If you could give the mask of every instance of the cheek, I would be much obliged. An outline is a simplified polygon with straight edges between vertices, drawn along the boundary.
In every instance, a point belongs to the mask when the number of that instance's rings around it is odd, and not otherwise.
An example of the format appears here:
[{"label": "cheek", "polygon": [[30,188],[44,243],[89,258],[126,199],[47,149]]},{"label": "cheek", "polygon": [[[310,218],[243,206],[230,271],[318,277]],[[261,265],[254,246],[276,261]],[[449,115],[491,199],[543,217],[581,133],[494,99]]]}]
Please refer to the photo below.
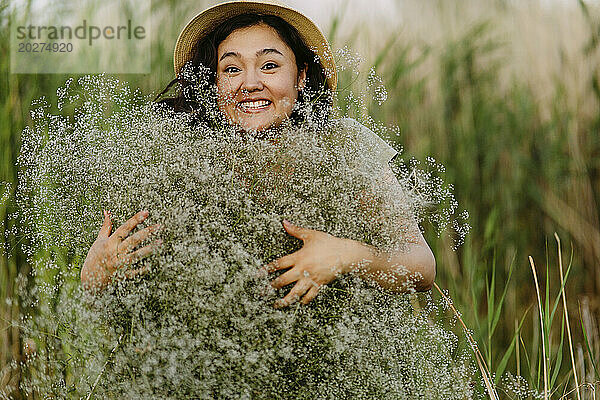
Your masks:
[{"label": "cheek", "polygon": [[295,87],[295,81],[290,82],[288,81],[283,84],[279,87],[278,94],[279,103],[280,107],[287,109],[291,109],[298,97],[298,92]]},{"label": "cheek", "polygon": [[224,85],[223,82],[217,82],[217,104],[220,110],[224,110],[228,107],[232,106],[234,102],[233,101],[235,95],[227,81]]}]

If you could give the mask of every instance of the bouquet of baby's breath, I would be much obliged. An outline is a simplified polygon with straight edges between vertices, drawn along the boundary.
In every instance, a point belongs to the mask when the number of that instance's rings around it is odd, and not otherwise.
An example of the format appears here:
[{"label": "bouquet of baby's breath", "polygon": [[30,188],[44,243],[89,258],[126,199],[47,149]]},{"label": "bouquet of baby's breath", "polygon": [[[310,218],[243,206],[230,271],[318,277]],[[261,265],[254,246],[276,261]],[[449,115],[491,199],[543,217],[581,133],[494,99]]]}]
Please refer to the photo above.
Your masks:
[{"label": "bouquet of baby's breath", "polygon": [[[349,128],[338,120],[307,118],[297,126],[290,123],[262,132],[242,132],[223,123],[217,115],[202,121],[149,102],[120,82],[102,76],[82,78],[59,89],[59,111],[54,113],[43,99],[32,112],[34,124],[22,133],[20,202],[29,206],[21,217],[31,243],[27,249],[33,264],[34,285],[22,293],[32,310],[23,322],[26,335],[36,340],[37,352],[22,366],[27,375],[22,388],[31,394],[73,398],[221,398],[276,399],[471,398],[471,363],[456,351],[456,337],[428,320],[428,311],[413,309],[407,295],[390,294],[353,275],[343,276],[324,288],[311,304],[275,309],[272,304],[290,289],[273,290],[259,268],[279,257],[301,249],[302,243],[285,232],[280,222],[285,218],[297,225],[368,243],[385,251],[401,251],[413,233],[411,219],[421,216],[422,195],[405,185],[385,178],[385,167],[362,149],[358,130]],[[118,280],[102,293],[88,294],[79,287],[79,272],[84,258],[99,230],[103,208],[111,210],[116,227],[143,208],[151,213],[145,224],[162,223],[162,249],[134,267],[149,266],[149,273],[134,280]]]}]

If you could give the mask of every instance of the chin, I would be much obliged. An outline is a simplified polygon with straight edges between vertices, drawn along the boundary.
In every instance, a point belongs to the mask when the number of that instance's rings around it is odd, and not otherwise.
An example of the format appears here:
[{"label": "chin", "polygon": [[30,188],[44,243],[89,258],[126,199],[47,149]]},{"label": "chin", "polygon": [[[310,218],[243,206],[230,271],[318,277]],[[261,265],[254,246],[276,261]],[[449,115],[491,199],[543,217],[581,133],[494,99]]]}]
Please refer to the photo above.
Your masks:
[{"label": "chin", "polygon": [[279,118],[274,120],[243,120],[236,123],[243,129],[247,131],[261,131],[269,129],[280,125],[282,121]]}]

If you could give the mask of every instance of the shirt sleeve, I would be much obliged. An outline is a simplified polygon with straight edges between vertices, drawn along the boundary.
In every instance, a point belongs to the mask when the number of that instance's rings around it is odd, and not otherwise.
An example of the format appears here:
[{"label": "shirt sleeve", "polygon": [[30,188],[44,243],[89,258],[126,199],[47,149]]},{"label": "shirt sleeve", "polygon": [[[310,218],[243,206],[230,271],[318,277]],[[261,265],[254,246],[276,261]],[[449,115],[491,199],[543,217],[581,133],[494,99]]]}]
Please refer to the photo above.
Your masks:
[{"label": "shirt sleeve", "polygon": [[344,118],[343,123],[347,126],[353,129],[356,129],[358,134],[358,138],[361,142],[362,147],[364,148],[384,164],[388,164],[398,153],[395,149],[390,146],[385,140],[357,121],[351,118]]}]

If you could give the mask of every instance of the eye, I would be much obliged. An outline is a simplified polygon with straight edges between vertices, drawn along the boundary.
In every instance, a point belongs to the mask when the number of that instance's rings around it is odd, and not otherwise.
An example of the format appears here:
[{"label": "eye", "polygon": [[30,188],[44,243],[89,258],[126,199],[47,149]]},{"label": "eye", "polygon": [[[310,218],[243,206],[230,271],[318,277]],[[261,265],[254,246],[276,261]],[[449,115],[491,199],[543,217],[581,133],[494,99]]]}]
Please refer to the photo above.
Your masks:
[{"label": "eye", "polygon": [[224,69],[225,74],[226,73],[230,73],[229,74],[235,73],[240,71],[240,69],[234,66],[230,66]]},{"label": "eye", "polygon": [[272,62],[268,62],[263,65],[262,69],[267,70],[273,69],[278,67],[278,65],[276,63]]}]

